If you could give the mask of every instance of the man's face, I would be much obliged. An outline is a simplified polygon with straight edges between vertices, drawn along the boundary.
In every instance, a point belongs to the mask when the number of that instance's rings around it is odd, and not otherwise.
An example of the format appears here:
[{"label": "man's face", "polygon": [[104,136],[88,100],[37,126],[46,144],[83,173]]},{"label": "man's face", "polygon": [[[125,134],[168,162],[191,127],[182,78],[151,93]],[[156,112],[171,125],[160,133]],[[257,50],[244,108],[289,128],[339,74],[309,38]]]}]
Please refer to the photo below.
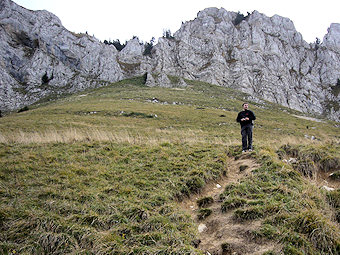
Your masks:
[{"label": "man's face", "polygon": [[243,107],[244,110],[247,110],[248,108],[248,104],[244,104]]}]

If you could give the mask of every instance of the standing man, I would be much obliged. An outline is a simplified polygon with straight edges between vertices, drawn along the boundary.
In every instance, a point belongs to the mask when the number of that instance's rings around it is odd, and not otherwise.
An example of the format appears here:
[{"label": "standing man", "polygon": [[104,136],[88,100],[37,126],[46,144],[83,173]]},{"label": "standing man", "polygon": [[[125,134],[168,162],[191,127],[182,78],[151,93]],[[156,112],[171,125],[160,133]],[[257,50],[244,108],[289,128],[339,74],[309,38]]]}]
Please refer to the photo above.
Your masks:
[{"label": "standing man", "polygon": [[256,118],[254,114],[251,110],[248,110],[248,103],[244,102],[242,106],[243,107],[243,111],[239,112],[236,121],[240,123],[241,127],[242,143],[242,152],[246,152],[247,150],[252,151],[253,147],[252,146],[252,136],[253,122]]}]

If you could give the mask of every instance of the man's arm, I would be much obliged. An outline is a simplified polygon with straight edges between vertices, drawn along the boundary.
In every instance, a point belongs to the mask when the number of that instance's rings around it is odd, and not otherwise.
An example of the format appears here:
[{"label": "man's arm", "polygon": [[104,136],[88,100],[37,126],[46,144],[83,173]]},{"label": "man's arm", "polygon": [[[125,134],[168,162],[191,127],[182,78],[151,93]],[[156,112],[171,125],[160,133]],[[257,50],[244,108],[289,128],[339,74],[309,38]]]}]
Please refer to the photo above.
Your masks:
[{"label": "man's arm", "polygon": [[241,122],[241,114],[239,113],[236,119],[237,122]]},{"label": "man's arm", "polygon": [[251,111],[251,114],[250,119],[252,120],[256,120],[256,118],[255,114]]}]

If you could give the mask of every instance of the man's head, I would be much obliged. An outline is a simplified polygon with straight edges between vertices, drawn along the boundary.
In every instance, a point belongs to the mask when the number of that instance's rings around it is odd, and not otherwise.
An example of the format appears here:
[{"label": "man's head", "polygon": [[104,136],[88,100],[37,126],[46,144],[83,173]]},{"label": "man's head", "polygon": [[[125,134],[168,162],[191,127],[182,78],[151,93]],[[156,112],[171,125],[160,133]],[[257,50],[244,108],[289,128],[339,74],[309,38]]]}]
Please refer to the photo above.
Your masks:
[{"label": "man's head", "polygon": [[248,109],[248,103],[246,102],[245,101],[242,105],[243,109],[246,110]]}]

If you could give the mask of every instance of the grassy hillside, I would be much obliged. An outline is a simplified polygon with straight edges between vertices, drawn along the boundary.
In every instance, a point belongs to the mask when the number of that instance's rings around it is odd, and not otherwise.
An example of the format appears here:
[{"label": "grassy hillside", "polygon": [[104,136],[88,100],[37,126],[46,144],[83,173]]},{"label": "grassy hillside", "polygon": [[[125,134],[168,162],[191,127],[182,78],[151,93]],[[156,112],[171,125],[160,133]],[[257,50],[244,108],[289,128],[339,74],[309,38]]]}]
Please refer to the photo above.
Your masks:
[{"label": "grassy hillside", "polygon": [[[33,106],[30,110],[0,118],[0,254],[204,254],[195,243],[199,236],[197,225],[187,213],[179,209],[178,202],[191,194],[198,192],[210,181],[228,175],[228,159],[241,156],[240,139],[240,128],[235,119],[243,101],[248,101],[257,118],[254,130],[254,141],[255,151],[250,155],[262,165],[248,178],[239,183],[227,187],[221,196],[223,202],[221,210],[232,210],[237,221],[263,220],[261,226],[253,233],[254,237],[275,241],[282,245],[281,254],[336,254],[340,250],[339,227],[340,196],[339,190],[325,191],[310,181],[320,171],[325,173],[338,170],[339,154],[339,128],[332,122],[326,121],[318,122],[296,117],[299,113],[258,99],[254,103],[249,95],[200,82],[186,81],[190,85],[185,88],[151,88],[143,86],[142,77],[119,82],[107,87],[74,95],[56,101]],[[281,160],[296,157],[296,162],[292,165]],[[277,254],[273,251],[266,254]]]}]

